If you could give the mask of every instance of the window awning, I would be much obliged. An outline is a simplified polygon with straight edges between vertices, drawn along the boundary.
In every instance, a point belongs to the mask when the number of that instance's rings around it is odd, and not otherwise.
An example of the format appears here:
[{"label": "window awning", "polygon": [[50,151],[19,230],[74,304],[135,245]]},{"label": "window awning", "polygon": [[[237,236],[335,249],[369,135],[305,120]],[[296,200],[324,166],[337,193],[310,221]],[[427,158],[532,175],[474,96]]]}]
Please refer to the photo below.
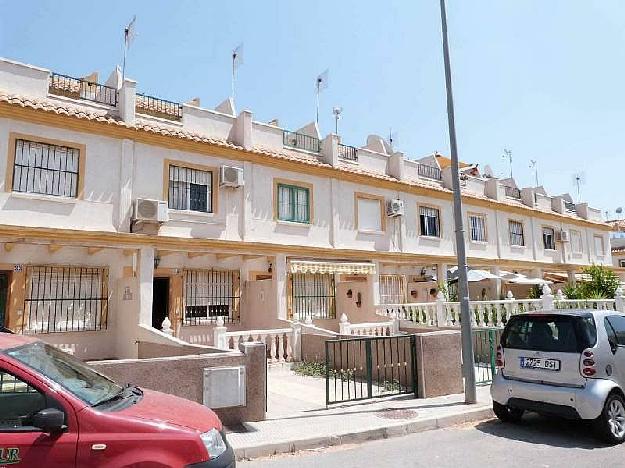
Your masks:
[{"label": "window awning", "polygon": [[376,268],[374,263],[364,262],[340,262],[324,261],[302,260],[290,260],[290,273],[301,273],[352,274],[376,274]]}]

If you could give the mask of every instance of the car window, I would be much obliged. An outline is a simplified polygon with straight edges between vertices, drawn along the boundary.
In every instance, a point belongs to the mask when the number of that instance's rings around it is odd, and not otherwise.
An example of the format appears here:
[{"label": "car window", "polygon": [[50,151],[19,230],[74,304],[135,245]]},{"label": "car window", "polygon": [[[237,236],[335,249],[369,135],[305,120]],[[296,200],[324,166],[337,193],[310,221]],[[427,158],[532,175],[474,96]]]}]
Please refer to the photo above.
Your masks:
[{"label": "car window", "polygon": [[0,370],[0,432],[10,431],[26,427],[32,427],[32,415],[47,407],[45,395],[15,376],[1,369]]},{"label": "car window", "polygon": [[[625,317],[616,315],[606,317],[606,321],[611,325],[614,335],[616,339],[616,343],[620,345],[625,345]],[[609,331],[608,334],[610,336]]]}]

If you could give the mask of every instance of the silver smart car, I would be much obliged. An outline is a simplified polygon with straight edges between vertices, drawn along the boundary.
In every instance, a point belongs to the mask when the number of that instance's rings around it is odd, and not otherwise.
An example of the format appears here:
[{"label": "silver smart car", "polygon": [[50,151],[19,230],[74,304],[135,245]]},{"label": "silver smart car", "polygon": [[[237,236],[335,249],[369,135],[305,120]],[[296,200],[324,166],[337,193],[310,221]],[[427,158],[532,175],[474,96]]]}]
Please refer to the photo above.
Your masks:
[{"label": "silver smart car", "polygon": [[560,310],[562,311],[525,313],[511,317],[503,332],[500,345],[497,349],[497,364],[498,370],[491,387],[494,412],[499,419],[505,421],[519,421],[525,411],[529,411],[572,419],[591,420],[598,436],[610,443],[622,443],[625,439],[625,326],[625,315],[614,311],[598,310]]}]

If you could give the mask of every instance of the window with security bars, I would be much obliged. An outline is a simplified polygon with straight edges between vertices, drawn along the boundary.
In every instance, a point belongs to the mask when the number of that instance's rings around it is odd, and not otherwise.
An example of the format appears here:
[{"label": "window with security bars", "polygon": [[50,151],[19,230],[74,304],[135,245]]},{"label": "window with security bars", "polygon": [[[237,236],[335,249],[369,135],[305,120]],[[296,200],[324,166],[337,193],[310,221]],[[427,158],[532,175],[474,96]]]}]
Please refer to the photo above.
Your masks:
[{"label": "window with security bars", "polygon": [[291,276],[291,297],[290,312],[291,318],[304,319],[307,317],[316,318],[335,318],[335,279],[333,274],[313,273],[293,273]]},{"label": "window with security bars", "polygon": [[487,242],[486,229],[486,221],[485,216],[481,215],[469,215],[470,233],[470,237],[471,241],[478,242]]},{"label": "window with security bars", "polygon": [[423,207],[423,206],[419,208],[420,232],[422,236],[440,237],[440,213],[438,209],[429,207]]},{"label": "window with security bars", "polygon": [[556,250],[555,237],[555,229],[546,227],[542,229],[543,245],[545,250]]},{"label": "window with security bars", "polygon": [[184,270],[184,321],[185,325],[200,325],[216,321],[221,316],[225,323],[233,323],[239,321],[240,293],[240,276],[239,271],[231,270]]},{"label": "window with security bars", "polygon": [[15,142],[15,154],[13,171],[12,190],[16,192],[39,194],[63,197],[77,197],[78,193],[80,149],[19,139]]},{"label": "window with security bars", "polygon": [[169,170],[168,205],[170,209],[212,213],[213,211],[212,201],[213,179],[213,172],[178,166],[170,165]]},{"label": "window with security bars", "polygon": [[510,244],[513,246],[525,246],[523,223],[516,221],[509,221],[509,228]]},{"label": "window with security bars", "polygon": [[277,190],[278,216],[279,220],[301,223],[310,223],[310,194],[308,188],[283,184],[278,184]]},{"label": "window with security bars", "polygon": [[391,274],[385,274],[383,275],[379,275],[379,288],[380,304],[402,304],[406,303],[405,285],[404,276]]},{"label": "window with security bars", "polygon": [[43,333],[93,331],[107,329],[108,303],[108,269],[103,267],[43,266],[29,266],[26,270],[26,291],[24,303],[24,314],[21,326],[24,333]]}]

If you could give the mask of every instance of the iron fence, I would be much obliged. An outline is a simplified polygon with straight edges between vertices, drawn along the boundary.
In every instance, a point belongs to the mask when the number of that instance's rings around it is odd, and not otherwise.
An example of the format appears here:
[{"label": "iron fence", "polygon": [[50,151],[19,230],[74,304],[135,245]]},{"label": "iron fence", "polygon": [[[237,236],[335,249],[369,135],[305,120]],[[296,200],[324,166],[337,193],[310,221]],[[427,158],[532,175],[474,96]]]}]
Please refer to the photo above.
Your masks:
[{"label": "iron fence", "polygon": [[505,194],[506,196],[511,198],[520,199],[521,197],[521,192],[519,188],[508,186],[504,186],[505,190]]},{"label": "iron fence", "polygon": [[182,104],[175,102],[139,93],[136,93],[136,112],[155,116],[172,120],[181,120],[183,109]]},{"label": "iron fence", "polygon": [[208,324],[216,321],[220,317],[227,323],[238,322],[240,309],[240,276],[239,271],[231,270],[184,270],[184,324],[194,326]]},{"label": "iron fence", "polygon": [[335,318],[335,296],[336,292],[335,287],[335,279],[333,274],[311,273],[294,273],[290,275],[291,297],[290,312],[291,318],[297,318],[301,320],[307,317],[316,318]]},{"label": "iron fence", "polygon": [[355,147],[341,144],[338,144],[338,153],[339,157],[345,160],[356,162],[358,161],[357,149]]},{"label": "iron fence", "polygon": [[413,394],[417,396],[416,335],[404,335],[391,337],[373,337],[332,340],[325,341],[326,405],[350,401],[354,401],[400,394]]},{"label": "iron fence", "polygon": [[283,142],[284,146],[300,149],[317,153],[321,152],[320,151],[320,139],[307,135],[295,132],[283,131]]},{"label": "iron fence", "polygon": [[441,170],[437,167],[427,165],[423,164],[418,164],[418,175],[425,178],[437,180],[441,180],[442,178]]},{"label": "iron fence", "polygon": [[116,107],[118,99],[118,92],[115,88],[89,81],[82,78],[78,78],[56,73],[50,74],[49,91],[52,94],[59,95],[76,99],[83,99]]},{"label": "iron fence", "polygon": [[479,385],[487,385],[491,383],[496,372],[496,350],[501,338],[503,328],[483,328],[473,330],[474,363],[476,376],[476,383]]},{"label": "iron fence", "polygon": [[39,266],[29,266],[26,270],[26,295],[24,301],[24,317],[21,324],[21,333],[48,333],[78,331],[95,331],[107,328],[108,303],[108,269],[104,267]]}]

